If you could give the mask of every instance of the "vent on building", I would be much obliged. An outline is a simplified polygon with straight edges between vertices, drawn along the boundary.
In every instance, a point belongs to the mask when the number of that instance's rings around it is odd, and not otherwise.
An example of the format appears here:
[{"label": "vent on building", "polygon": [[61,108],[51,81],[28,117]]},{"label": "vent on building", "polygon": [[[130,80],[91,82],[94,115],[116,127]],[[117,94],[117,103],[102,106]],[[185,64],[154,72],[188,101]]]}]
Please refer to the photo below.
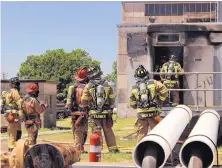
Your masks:
[{"label": "vent on building", "polygon": [[179,34],[159,34],[157,39],[159,43],[160,42],[178,42],[179,40]]},{"label": "vent on building", "polygon": [[134,55],[136,54],[137,56],[141,55],[145,55],[146,53],[146,33],[127,33],[127,54],[128,52],[129,56]]}]

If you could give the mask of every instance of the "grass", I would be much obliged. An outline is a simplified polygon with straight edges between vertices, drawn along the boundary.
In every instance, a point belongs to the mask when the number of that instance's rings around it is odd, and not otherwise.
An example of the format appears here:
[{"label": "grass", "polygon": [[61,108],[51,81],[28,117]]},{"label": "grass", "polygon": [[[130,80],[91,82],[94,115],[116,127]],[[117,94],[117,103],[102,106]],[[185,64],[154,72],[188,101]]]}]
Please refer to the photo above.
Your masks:
[{"label": "grass", "polygon": [[[39,131],[40,132],[48,132],[52,130],[50,129],[44,128],[40,128]],[[1,133],[1,136],[4,137],[8,136],[8,135],[7,131],[6,133]],[[22,129],[22,133],[24,134],[28,134],[27,133],[26,129]]]},{"label": "grass", "polygon": [[[64,127],[70,127],[71,129],[71,119],[69,118],[67,118],[63,120],[57,120],[56,123],[57,121],[57,126]],[[39,133],[44,132],[49,132],[53,130],[51,129],[45,128],[40,128],[39,131]],[[0,135],[3,137],[9,136],[8,135],[7,131],[6,133],[1,133]],[[27,133],[26,129],[22,129],[22,133],[24,134],[28,134]],[[57,129],[52,129],[54,130],[55,130]]]},{"label": "grass", "polygon": [[[123,137],[127,136],[135,131],[134,128],[135,118],[130,118],[126,119],[117,119],[114,125],[113,129],[116,136],[117,143],[119,148],[121,151],[121,153],[115,154],[108,153],[108,149],[104,140],[102,155],[102,163],[110,163],[108,164],[116,163],[120,164],[133,165],[132,156],[131,152],[136,143],[134,136],[132,136],[129,138],[124,140]],[[73,139],[71,131],[66,133],[55,134],[49,135],[42,135],[38,137],[38,142],[57,142],[67,144],[65,143],[73,144]],[[71,120],[72,119],[68,118],[66,119],[57,121],[57,126],[64,127],[70,127],[71,129]],[[218,146],[219,158],[219,164],[222,164],[222,146],[220,146],[219,148]],[[82,154],[81,157],[81,161],[79,162],[88,162],[88,154]],[[87,141],[85,145],[85,149],[89,152],[89,137],[88,135]],[[50,129],[41,129],[40,132],[50,131]],[[23,132],[26,133],[26,131]],[[89,134],[90,136],[90,131]]]},{"label": "grass", "polygon": [[70,127],[71,129],[71,118],[65,118],[67,119],[57,120],[56,122],[56,126],[63,127]]}]

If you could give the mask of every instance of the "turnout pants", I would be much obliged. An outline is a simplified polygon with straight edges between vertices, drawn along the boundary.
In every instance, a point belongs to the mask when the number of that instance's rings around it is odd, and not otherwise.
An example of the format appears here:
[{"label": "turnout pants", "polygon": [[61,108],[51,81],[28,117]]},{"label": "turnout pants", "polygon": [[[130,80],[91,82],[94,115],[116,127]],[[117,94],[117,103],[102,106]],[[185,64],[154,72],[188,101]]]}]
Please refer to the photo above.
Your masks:
[{"label": "turnout pants", "polygon": [[[168,89],[179,89],[179,81],[164,81],[163,85],[164,84]],[[171,91],[172,94],[169,94],[169,96],[172,96],[173,102],[173,103],[178,104],[179,104],[179,91]],[[166,99],[166,103],[169,103],[170,102],[169,97]]]},{"label": "turnout pants", "polygon": [[135,127],[137,131],[137,135],[136,136],[137,142],[138,142],[148,134],[149,126],[151,131],[161,120],[161,117],[158,115],[157,115],[149,118],[137,119],[136,124],[135,122]]},{"label": "turnout pants", "polygon": [[90,118],[90,126],[92,130],[91,129],[92,133],[94,129],[96,126],[101,126],[103,130],[107,146],[110,152],[114,152],[118,151],[117,145],[116,142],[116,138],[113,131],[112,126],[113,128],[113,121],[110,121],[106,118],[102,119],[98,119]]},{"label": "turnout pants", "polygon": [[80,123],[78,126],[76,123],[77,118],[78,120],[79,114],[77,117],[77,115],[73,118],[72,119],[72,128],[74,143],[74,147],[78,149],[77,150],[84,152],[84,145],[86,141],[87,137],[88,127],[88,121],[89,120],[85,119],[81,122]]},{"label": "turnout pants", "polygon": [[16,146],[16,141],[17,141],[21,138],[22,134],[21,127],[21,121],[17,121],[19,122],[9,123],[8,124],[8,131],[7,129],[8,135],[8,149],[11,150],[15,148]]},{"label": "turnout pants", "polygon": [[38,134],[39,126],[38,124],[34,124],[32,125],[28,125],[27,124],[26,129],[28,133],[28,139],[29,145],[35,145],[37,142],[37,138]]}]

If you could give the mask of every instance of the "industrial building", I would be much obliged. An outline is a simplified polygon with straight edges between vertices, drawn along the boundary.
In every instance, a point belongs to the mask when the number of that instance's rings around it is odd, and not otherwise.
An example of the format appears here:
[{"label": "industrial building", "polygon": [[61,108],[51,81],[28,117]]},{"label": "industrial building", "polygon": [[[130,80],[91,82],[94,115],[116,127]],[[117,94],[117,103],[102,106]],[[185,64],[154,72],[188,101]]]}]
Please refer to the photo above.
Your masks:
[{"label": "industrial building", "polygon": [[[213,1],[172,2],[168,1],[154,2],[148,2],[122,2],[122,23],[118,24],[118,54],[117,75],[118,117],[131,117],[136,115],[134,111],[129,104],[129,99],[130,89],[135,82],[134,77],[134,72],[138,65],[142,64],[151,72],[153,72],[154,66],[158,61],[161,55],[175,54],[179,56],[180,62],[186,72],[191,72],[191,74],[187,74],[181,77],[181,89],[193,89],[180,91],[180,103],[192,106],[197,108],[209,106],[217,106],[221,105],[221,91],[217,90],[213,91],[196,91],[195,89],[221,89],[221,75],[218,74],[221,70],[220,62],[222,61],[221,54],[222,25],[217,23],[218,19],[217,2]],[[197,72],[208,72],[213,74],[203,74],[193,75]]]}]

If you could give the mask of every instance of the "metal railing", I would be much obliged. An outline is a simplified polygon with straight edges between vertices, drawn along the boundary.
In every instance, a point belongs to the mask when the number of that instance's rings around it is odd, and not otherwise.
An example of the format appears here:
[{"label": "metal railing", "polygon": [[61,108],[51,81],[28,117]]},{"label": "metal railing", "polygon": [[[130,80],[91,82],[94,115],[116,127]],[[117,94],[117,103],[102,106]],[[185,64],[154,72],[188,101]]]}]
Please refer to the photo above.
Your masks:
[{"label": "metal railing", "polygon": [[[199,86],[199,75],[208,74],[214,75],[216,74],[220,74],[221,76],[222,72],[191,72],[175,73],[176,72],[172,73],[164,72],[165,73],[161,72],[150,72],[151,75],[162,75],[166,74],[170,75],[168,74],[175,75],[196,75],[196,88],[200,87]],[[189,89],[167,89],[170,91],[196,91],[196,107],[198,111],[199,106],[198,101],[199,91],[204,91],[204,96],[206,97],[206,91],[222,91],[222,87],[221,89],[198,89],[193,88]],[[206,99],[205,98],[204,102],[206,108]],[[205,80],[204,83],[204,88],[206,88],[205,84]],[[220,107],[222,107],[221,105]]]}]

